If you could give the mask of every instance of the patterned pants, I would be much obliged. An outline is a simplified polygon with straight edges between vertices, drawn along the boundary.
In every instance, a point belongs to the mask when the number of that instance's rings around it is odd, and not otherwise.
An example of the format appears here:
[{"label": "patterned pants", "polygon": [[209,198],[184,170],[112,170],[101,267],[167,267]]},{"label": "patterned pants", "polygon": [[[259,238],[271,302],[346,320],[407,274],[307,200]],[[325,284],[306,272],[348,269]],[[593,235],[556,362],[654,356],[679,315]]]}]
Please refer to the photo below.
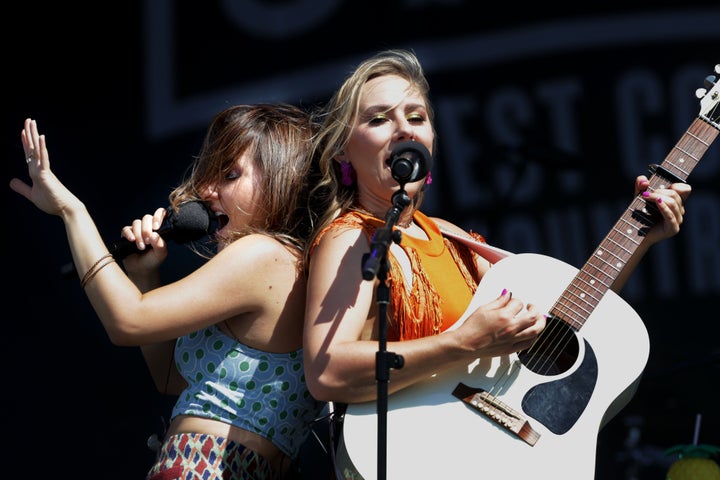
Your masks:
[{"label": "patterned pants", "polygon": [[169,437],[160,449],[156,462],[147,475],[146,480],[270,480],[274,478],[272,471],[267,461],[260,455],[242,445],[225,438],[206,434],[190,433],[183,433]]}]

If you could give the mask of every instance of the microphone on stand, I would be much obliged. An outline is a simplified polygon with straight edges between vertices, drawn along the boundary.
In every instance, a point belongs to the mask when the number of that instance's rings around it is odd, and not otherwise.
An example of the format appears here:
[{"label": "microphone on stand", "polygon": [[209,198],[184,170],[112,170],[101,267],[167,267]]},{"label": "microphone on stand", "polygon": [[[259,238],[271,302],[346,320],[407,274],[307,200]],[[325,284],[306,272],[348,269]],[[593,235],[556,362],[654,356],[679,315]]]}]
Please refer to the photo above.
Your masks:
[{"label": "microphone on stand", "polygon": [[401,189],[393,194],[392,199],[393,206],[386,214],[384,226],[376,230],[371,240],[371,251],[363,260],[363,268],[362,272],[364,280],[370,280],[376,276],[380,267],[380,263],[386,256],[390,243],[395,240],[396,233],[391,229],[396,223],[403,209],[409,205],[411,201],[404,189],[406,183],[418,181],[425,177],[429,173],[432,163],[430,152],[424,145],[415,141],[405,141],[398,144],[391,153],[390,165],[393,178],[400,184]]},{"label": "microphone on stand", "polygon": [[426,147],[418,142],[410,140],[399,143],[392,151],[390,163],[392,177],[402,185],[413,182],[425,177],[429,172],[432,166],[432,158],[430,153]]}]

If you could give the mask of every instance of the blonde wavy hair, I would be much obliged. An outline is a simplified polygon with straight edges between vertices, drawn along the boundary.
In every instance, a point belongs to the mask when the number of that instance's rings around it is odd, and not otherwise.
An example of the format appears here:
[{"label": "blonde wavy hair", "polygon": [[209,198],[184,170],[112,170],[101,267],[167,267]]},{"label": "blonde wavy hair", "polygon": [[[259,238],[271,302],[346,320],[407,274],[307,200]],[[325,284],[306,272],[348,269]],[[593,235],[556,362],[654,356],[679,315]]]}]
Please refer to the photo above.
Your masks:
[{"label": "blonde wavy hair", "polygon": [[[357,188],[355,184],[347,186],[342,184],[340,166],[334,159],[344,148],[359,114],[359,109],[361,90],[365,83],[375,78],[388,75],[397,75],[407,80],[412,88],[416,89],[426,102],[430,124],[434,131],[434,113],[429,98],[429,85],[422,66],[413,51],[401,49],[389,49],[378,53],[360,63],[354,71],[349,74],[324,108],[315,112],[320,129],[315,136],[314,149],[314,156],[317,160],[320,171],[320,180],[312,189],[311,195],[324,202],[324,212],[320,216],[313,237],[338,216],[349,209],[353,205]],[[424,192],[420,191],[414,200],[419,208]]]}]

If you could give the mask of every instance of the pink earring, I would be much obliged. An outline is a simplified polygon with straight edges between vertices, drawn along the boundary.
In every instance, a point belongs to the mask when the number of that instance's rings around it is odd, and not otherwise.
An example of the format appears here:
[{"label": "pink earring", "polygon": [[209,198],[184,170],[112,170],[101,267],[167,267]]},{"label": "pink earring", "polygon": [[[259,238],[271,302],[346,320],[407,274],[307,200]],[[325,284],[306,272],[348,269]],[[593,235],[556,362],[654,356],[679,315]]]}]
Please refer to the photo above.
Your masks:
[{"label": "pink earring", "polygon": [[425,183],[425,185],[430,185],[432,182],[432,177],[430,172],[428,172]]},{"label": "pink earring", "polygon": [[341,183],[346,186],[350,186],[354,184],[356,177],[355,171],[351,163],[344,161],[340,163],[341,172],[342,176]]}]

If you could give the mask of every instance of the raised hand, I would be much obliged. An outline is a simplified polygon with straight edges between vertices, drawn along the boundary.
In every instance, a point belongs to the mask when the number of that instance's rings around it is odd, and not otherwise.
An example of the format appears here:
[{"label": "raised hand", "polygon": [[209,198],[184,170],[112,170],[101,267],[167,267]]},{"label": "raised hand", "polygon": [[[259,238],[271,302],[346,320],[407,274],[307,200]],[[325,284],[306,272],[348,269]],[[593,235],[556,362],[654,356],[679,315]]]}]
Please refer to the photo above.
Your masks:
[{"label": "raised hand", "polygon": [[51,170],[49,156],[44,135],[39,134],[36,121],[29,118],[25,120],[21,136],[22,142],[31,183],[30,185],[18,178],[13,178],[10,182],[10,188],[29,200],[43,211],[49,214],[61,216],[71,212],[82,204],[78,198],[64,186]]}]

